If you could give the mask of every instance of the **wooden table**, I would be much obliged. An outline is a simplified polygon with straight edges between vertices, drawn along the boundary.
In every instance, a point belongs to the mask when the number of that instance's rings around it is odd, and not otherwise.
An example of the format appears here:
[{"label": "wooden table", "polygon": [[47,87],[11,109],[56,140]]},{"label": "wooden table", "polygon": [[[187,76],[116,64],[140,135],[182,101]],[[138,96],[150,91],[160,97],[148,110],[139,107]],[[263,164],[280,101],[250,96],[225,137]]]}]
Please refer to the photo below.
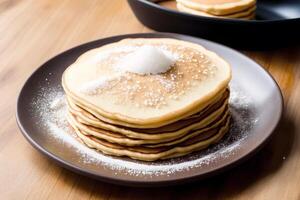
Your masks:
[{"label": "wooden table", "polygon": [[278,82],[283,92],[285,100],[285,112],[279,127],[276,131],[275,135],[265,148],[249,161],[217,177],[188,185],[168,188],[157,188],[153,189],[131,188],[112,185],[93,180],[73,173],[60,167],[33,149],[20,133],[15,121],[16,98],[21,87],[28,76],[40,65],[48,59],[62,51],[85,42],[113,35],[138,32],[146,32],[150,31],[137,21],[124,0],[0,0],[0,89],[1,93],[0,110],[0,199],[121,199],[216,199],[286,199],[291,200],[300,198],[300,77],[300,51],[298,47],[262,52],[245,52],[270,71]]}]

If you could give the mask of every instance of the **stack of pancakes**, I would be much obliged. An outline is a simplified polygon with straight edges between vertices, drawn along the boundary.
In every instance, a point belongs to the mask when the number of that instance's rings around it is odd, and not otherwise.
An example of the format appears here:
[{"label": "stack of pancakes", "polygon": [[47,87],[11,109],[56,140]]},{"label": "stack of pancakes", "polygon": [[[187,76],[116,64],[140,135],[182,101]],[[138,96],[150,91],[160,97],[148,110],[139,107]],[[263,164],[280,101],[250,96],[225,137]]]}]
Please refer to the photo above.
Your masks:
[{"label": "stack of pancakes", "polygon": [[[174,39],[144,39],[127,39],[88,51],[79,57],[76,62],[67,68],[63,75],[62,84],[67,96],[69,113],[68,120],[78,136],[86,145],[107,154],[117,156],[125,156],[135,159],[146,161],[151,161],[181,156],[197,151],[219,141],[229,128],[230,118],[228,107],[229,92],[228,86],[231,76],[230,66],[223,59],[199,45]],[[138,74],[130,72],[122,71],[122,64],[127,56],[145,45],[154,47],[176,58],[170,69],[166,72],[158,74]]]},{"label": "stack of pancakes", "polygon": [[232,18],[241,19],[253,19],[255,16],[256,4],[256,0],[176,0],[177,2],[177,8],[179,11],[186,12],[192,14],[204,16],[209,17]]}]

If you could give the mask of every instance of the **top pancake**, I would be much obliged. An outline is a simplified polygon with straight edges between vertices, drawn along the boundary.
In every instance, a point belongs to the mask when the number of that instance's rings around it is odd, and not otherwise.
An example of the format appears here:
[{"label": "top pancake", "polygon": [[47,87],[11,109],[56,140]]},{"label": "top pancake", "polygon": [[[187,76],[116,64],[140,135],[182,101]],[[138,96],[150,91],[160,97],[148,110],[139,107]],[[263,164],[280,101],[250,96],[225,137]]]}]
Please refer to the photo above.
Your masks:
[{"label": "top pancake", "polygon": [[185,6],[189,8],[206,12],[213,15],[226,15],[241,11],[253,6],[256,4],[256,0],[177,0],[177,2],[178,2]]},{"label": "top pancake", "polygon": [[[76,62],[67,68],[63,75],[62,83],[67,95],[71,97],[83,106],[110,120],[126,122],[131,127],[143,125],[148,128],[153,127],[159,127],[189,116],[200,111],[208,105],[215,99],[217,95],[225,91],[231,77],[231,72],[229,64],[217,55],[196,44],[173,39],[126,39],[121,41],[88,51],[79,57]],[[178,58],[171,69],[165,73],[154,75],[142,75],[126,72],[120,72],[122,67],[119,63],[125,56],[144,45],[150,45],[161,49]],[[87,86],[97,86],[96,90],[81,90]],[[99,84],[102,80],[108,80],[103,84]]]}]

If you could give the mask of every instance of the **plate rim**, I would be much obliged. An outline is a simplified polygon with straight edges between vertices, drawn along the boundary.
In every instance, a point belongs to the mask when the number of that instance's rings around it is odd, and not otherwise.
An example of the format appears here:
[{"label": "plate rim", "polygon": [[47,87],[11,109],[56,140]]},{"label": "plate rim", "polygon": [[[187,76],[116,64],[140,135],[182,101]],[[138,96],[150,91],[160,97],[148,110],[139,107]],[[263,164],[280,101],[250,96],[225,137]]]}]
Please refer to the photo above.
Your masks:
[{"label": "plate rim", "polygon": [[[282,92],[278,84],[272,75],[253,59],[234,49],[222,44],[208,40],[182,34],[163,32],[149,32],[145,33],[137,33],[117,35],[110,37],[106,37],[98,39],[77,45],[59,53],[52,57],[42,64],[29,75],[18,94],[16,108],[16,121],[21,133],[32,146],[40,152],[63,167],[80,174],[96,179],[115,184],[122,185],[143,187],[154,186],[177,185],[209,177],[213,175],[216,175],[233,167],[248,159],[262,148],[269,140],[280,123],[284,108],[284,100]],[[163,180],[135,180],[129,180],[121,179],[116,176],[106,176],[100,175],[76,166],[44,149],[40,144],[30,137],[30,133],[27,132],[22,123],[22,120],[19,115],[21,107],[21,102],[22,94],[27,91],[24,89],[28,83],[36,73],[46,67],[48,62],[50,62],[63,55],[80,47],[87,46],[90,44],[101,41],[119,39],[145,37],[151,37],[168,38],[168,37],[180,39],[188,38],[192,40],[202,40],[209,43],[213,43],[215,45],[221,46],[226,49],[238,54],[248,60],[255,63],[260,70],[271,79],[280,97],[280,108],[278,117],[270,132],[257,146],[238,158],[225,164],[221,165],[210,170],[205,173],[192,175],[180,178],[171,178]]]}]

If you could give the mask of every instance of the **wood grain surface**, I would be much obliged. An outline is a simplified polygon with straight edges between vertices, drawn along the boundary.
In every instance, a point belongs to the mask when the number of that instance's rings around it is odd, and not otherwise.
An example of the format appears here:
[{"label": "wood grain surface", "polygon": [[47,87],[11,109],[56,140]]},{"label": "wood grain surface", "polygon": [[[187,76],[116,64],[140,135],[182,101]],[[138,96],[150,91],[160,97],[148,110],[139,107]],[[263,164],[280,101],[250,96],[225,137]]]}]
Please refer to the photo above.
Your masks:
[{"label": "wood grain surface", "polygon": [[244,52],[262,65],[275,77],[283,92],[285,100],[285,110],[284,115],[274,136],[268,144],[254,157],[245,163],[225,173],[211,179],[187,185],[165,188],[133,188],[117,186],[96,181],[73,173],[58,166],[39,153],[24,139],[16,125],[15,114],[17,95],[27,77],[41,64],[53,56],[69,48],[85,42],[109,36],[120,34],[150,31],[138,22],[129,8],[125,0],[0,0],[0,89],[1,93],[0,110],[0,199],[115,199],[266,199],[293,200],[300,199],[300,78],[300,48],[298,47],[256,52]]}]

